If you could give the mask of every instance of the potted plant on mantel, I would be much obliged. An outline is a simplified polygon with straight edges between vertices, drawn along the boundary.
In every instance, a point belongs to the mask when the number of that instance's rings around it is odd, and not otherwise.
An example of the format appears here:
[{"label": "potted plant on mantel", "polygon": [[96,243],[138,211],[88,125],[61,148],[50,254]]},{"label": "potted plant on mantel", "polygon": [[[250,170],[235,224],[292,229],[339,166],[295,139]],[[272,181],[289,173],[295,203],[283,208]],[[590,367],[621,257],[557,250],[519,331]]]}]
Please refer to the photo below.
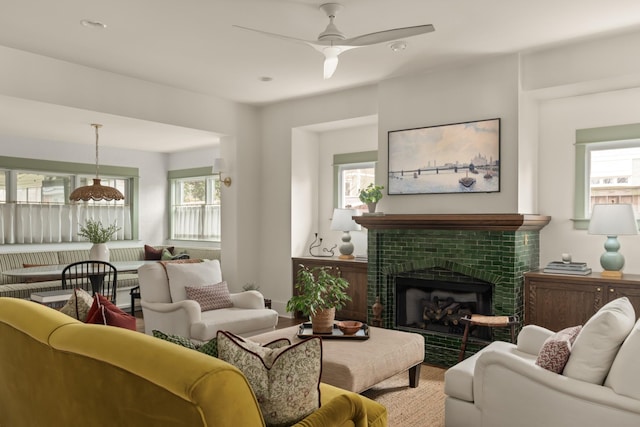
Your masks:
[{"label": "potted plant on mantel", "polygon": [[345,293],[350,283],[338,275],[331,274],[332,267],[326,266],[309,268],[301,264],[297,274],[295,288],[296,292],[287,303],[286,308],[287,312],[301,312],[306,316],[310,316],[313,333],[332,333],[336,310],[342,309],[351,298]]},{"label": "potted plant on mantel", "polygon": [[377,202],[383,198],[383,194],[381,190],[384,189],[384,186],[375,185],[374,183],[370,183],[366,188],[360,190],[359,194],[359,198],[361,202],[366,203],[370,214],[375,213]]},{"label": "potted plant on mantel", "polygon": [[104,261],[109,262],[109,250],[106,244],[120,228],[115,223],[105,227],[100,220],[87,219],[85,224],[80,226],[80,230],[78,235],[87,239],[93,244],[90,250],[90,260]]}]

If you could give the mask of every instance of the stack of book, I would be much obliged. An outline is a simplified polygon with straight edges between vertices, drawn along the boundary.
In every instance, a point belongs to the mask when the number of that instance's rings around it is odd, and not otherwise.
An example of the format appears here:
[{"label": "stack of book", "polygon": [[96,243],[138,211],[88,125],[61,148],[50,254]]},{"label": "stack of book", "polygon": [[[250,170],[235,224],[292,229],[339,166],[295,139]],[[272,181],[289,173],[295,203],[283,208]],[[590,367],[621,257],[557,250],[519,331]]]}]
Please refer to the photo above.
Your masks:
[{"label": "stack of book", "polygon": [[567,263],[560,261],[552,261],[542,270],[546,273],[560,274],[579,275],[590,275],[593,269],[589,268],[585,262],[571,262]]}]

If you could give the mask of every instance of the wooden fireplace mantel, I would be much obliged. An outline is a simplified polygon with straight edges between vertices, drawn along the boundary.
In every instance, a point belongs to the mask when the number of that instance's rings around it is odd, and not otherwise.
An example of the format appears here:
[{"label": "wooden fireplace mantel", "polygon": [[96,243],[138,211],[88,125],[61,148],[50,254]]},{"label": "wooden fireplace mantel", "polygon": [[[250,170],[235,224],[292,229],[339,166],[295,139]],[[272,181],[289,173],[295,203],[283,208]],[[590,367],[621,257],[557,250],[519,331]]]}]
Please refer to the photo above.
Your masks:
[{"label": "wooden fireplace mantel", "polygon": [[451,230],[473,230],[496,231],[536,231],[541,229],[550,222],[551,217],[547,216],[528,214],[384,214],[382,215],[373,215],[353,216],[355,222],[369,229],[428,229]]}]

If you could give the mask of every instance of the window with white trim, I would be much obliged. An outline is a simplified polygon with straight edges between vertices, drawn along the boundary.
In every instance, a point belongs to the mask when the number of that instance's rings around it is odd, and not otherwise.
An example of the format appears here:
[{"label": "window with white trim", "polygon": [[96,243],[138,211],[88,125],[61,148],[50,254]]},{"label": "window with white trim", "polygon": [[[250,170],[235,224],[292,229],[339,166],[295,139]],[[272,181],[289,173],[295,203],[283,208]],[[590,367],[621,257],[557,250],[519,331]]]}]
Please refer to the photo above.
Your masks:
[{"label": "window with white trim", "polygon": [[375,164],[377,160],[377,151],[368,151],[366,152],[361,152],[337,154],[333,155],[334,179],[334,207],[339,208],[345,208],[350,207],[364,212],[368,211],[368,207],[359,200],[359,194],[360,190],[365,188],[371,183],[375,183]]},{"label": "window with white trim", "polygon": [[610,203],[623,203],[632,205],[637,216],[640,220],[640,124],[629,124],[597,128],[583,129],[576,130],[575,161],[575,188],[574,225],[576,229],[587,229],[592,208],[595,204]]},{"label": "window with white trim", "polygon": [[360,190],[365,188],[370,184],[375,182],[375,164],[371,162],[358,163],[339,165],[339,208],[354,208],[360,210],[367,211],[367,206],[359,200],[359,196]]},{"label": "window with white trim", "polygon": [[171,187],[171,210],[170,239],[175,240],[209,241],[221,242],[221,214],[220,191],[220,182],[217,175],[177,178],[170,179]]},{"label": "window with white trim", "polygon": [[69,202],[69,195],[73,188],[92,183],[93,176],[32,170],[19,170],[5,169],[0,171],[0,244],[22,244],[61,243],[85,240],[78,235],[79,227],[88,219],[100,220],[105,224],[117,224],[120,229],[111,240],[131,240],[133,236],[132,212],[131,205],[127,202],[131,197],[130,178],[113,177],[101,178],[104,185],[116,186],[125,196],[125,201],[107,201]]},{"label": "window with white trim", "polygon": [[618,203],[633,205],[637,218],[640,214],[640,140],[621,142],[605,142],[590,144],[586,147],[589,192],[588,207],[589,214],[595,204]]}]

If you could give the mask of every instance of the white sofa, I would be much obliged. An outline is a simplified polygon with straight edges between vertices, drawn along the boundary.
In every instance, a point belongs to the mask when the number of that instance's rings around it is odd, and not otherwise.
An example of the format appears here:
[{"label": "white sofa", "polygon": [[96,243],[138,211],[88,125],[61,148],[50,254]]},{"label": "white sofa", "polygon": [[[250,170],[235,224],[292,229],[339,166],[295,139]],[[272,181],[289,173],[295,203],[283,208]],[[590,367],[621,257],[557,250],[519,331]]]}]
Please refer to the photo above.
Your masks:
[{"label": "white sofa", "polygon": [[219,260],[213,260],[190,264],[157,263],[144,265],[138,269],[141,301],[146,334],[151,334],[155,330],[190,338],[193,342],[200,343],[208,341],[216,336],[217,330],[225,330],[246,337],[274,330],[278,321],[278,313],[274,310],[266,309],[263,296],[257,290],[230,294],[233,307],[202,311],[199,303],[186,298],[184,286],[199,286],[222,282]]},{"label": "white sofa", "polygon": [[476,426],[505,427],[602,426],[623,427],[640,426],[640,325],[627,298],[620,298],[602,307],[582,328],[573,343],[569,345],[568,359],[560,375],[535,364],[537,356],[544,343],[559,336],[552,331],[533,325],[525,326],[518,336],[517,345],[496,341],[479,352],[449,369],[445,374],[445,427],[471,427]]}]

